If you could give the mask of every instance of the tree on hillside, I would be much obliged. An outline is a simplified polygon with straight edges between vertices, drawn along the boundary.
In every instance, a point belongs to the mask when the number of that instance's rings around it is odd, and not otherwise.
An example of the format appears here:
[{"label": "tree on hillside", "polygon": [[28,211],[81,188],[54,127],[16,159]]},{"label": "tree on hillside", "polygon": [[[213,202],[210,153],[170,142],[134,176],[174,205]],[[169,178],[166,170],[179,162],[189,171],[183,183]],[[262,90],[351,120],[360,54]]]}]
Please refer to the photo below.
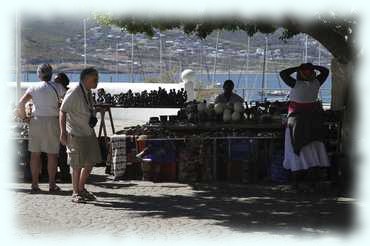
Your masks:
[{"label": "tree on hillside", "polygon": [[285,28],[281,39],[288,39],[299,33],[305,33],[317,40],[326,48],[327,48],[340,63],[345,64],[354,60],[356,54],[354,47],[355,41],[353,32],[356,26],[356,19],[354,16],[346,17],[338,17],[333,14],[329,16],[316,15],[310,22],[304,21],[298,18],[289,17],[279,20],[268,19],[258,20],[241,17],[229,18],[214,18],[210,17],[205,19],[200,18],[188,19],[168,19],[164,18],[160,19],[139,17],[141,16],[122,17],[103,15],[99,15],[97,18],[100,23],[108,25],[115,25],[128,32],[133,33],[144,33],[150,36],[154,35],[156,30],[163,31],[173,29],[181,29],[188,35],[194,34],[203,40],[215,30],[238,31],[245,31],[249,36],[253,36],[256,32],[265,33],[273,33],[279,28]]}]

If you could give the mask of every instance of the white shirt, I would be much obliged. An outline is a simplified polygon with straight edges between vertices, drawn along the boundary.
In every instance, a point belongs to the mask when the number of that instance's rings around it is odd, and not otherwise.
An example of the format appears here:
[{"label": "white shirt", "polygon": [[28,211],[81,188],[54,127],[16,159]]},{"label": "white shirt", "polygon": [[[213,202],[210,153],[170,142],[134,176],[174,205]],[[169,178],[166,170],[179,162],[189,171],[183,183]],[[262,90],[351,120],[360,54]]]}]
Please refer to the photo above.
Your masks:
[{"label": "white shirt", "polygon": [[297,80],[293,88],[291,88],[289,95],[289,100],[292,101],[300,103],[307,103],[316,102],[318,98],[318,95],[321,84],[316,78],[316,80],[310,81],[303,81]]},{"label": "white shirt", "polygon": [[[90,98],[89,102],[89,106],[87,103],[82,90],[81,89],[80,85],[75,87],[68,90],[64,99],[61,107],[61,111],[67,113],[66,122],[66,128],[67,132],[73,135],[82,137],[83,136],[90,136],[94,134],[94,129],[89,126],[89,121],[91,114],[90,109],[91,111],[92,104],[91,106],[92,98]],[[88,96],[86,88],[84,86],[85,95]]]},{"label": "white shirt", "polygon": [[[66,91],[64,87],[57,83],[49,81],[51,82],[43,82],[39,86],[31,87],[27,89],[26,93],[29,93],[32,97],[34,107],[32,115],[35,116],[58,116],[59,112],[58,103],[59,105],[58,97],[61,101]],[[56,91],[58,95],[57,97]],[[55,89],[54,91],[53,86]]]}]

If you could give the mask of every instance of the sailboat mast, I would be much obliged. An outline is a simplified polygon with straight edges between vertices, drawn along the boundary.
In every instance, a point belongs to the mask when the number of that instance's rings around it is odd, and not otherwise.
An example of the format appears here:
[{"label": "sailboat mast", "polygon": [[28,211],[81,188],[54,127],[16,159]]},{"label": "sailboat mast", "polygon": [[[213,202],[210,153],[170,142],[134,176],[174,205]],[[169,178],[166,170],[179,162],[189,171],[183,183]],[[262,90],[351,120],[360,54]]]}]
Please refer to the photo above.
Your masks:
[{"label": "sailboat mast", "polygon": [[119,44],[117,40],[116,47],[116,52],[115,56],[116,60],[115,58],[116,62],[116,75],[117,81],[119,81],[118,72],[118,65],[119,67],[118,60],[118,46]]},{"label": "sailboat mast", "polygon": [[261,101],[263,101],[264,100],[265,92],[264,93],[265,87],[265,81],[266,65],[266,58],[267,52],[268,40],[266,36],[265,38],[265,46],[264,53],[263,68],[262,85],[261,97]]},{"label": "sailboat mast", "polygon": [[[321,63],[321,45],[319,42],[318,49],[318,64],[320,67]],[[319,94],[319,99],[322,100],[322,92],[320,87]]]},{"label": "sailboat mast", "polygon": [[212,81],[213,85],[215,85],[215,76],[216,72],[217,60],[218,51],[218,47],[220,32],[219,30],[217,34],[216,45],[216,50],[214,64],[213,72],[213,76]]},{"label": "sailboat mast", "polygon": [[305,52],[304,59],[304,63],[307,63],[307,59],[308,45],[308,37],[309,36],[305,35]]},{"label": "sailboat mast", "polygon": [[249,94],[247,89],[248,85],[249,69],[249,57],[250,43],[250,39],[249,35],[247,41],[247,45],[246,62],[246,68],[245,81],[245,85],[244,90],[247,91],[247,99],[249,96]]},{"label": "sailboat mast", "polygon": [[130,81],[131,82],[135,81],[134,80],[133,76],[134,64],[134,34],[131,34],[131,40],[132,38],[131,43],[131,69],[130,74],[131,72]]},{"label": "sailboat mast", "polygon": [[199,71],[200,69],[199,73],[202,78],[203,70],[203,44],[204,43],[200,42],[200,55],[199,60],[200,58],[199,63]]},{"label": "sailboat mast", "polygon": [[231,53],[229,57],[228,68],[228,79],[230,79],[231,73],[231,65],[232,55]]},{"label": "sailboat mast", "polygon": [[161,32],[159,32],[159,58],[160,74],[160,81],[162,77],[162,45]]},{"label": "sailboat mast", "polygon": [[86,18],[83,19],[83,23],[84,39],[84,68],[86,68],[87,60],[86,54],[87,52],[87,46],[86,31]]}]

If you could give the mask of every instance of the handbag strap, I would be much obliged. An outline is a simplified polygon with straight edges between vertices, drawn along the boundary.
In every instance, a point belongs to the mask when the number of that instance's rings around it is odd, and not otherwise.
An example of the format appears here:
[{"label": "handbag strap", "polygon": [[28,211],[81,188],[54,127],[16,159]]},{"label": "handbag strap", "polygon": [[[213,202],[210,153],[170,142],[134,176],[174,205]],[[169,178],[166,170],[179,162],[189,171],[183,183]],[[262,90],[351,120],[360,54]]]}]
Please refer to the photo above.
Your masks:
[{"label": "handbag strap", "polygon": [[54,91],[57,97],[58,103],[59,105],[60,101],[60,98],[58,93],[56,89],[51,83],[47,82],[46,82]]},{"label": "handbag strap", "polygon": [[93,108],[92,110],[93,105],[90,105],[90,104],[84,89],[81,83],[79,85],[83,94],[85,101],[91,114],[93,113]]}]

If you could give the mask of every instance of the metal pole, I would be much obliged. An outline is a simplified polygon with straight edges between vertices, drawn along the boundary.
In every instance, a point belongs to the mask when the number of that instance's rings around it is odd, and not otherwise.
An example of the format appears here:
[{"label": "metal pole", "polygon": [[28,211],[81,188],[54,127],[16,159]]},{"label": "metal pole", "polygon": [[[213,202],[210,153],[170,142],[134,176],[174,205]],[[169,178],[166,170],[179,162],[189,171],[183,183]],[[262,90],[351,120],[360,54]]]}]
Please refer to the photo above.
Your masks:
[{"label": "metal pole", "polygon": [[200,67],[199,71],[200,77],[202,77],[203,69],[203,44],[201,41],[200,46],[200,56],[199,67]]},{"label": "metal pole", "polygon": [[232,55],[231,53],[229,57],[228,72],[228,79],[230,79],[231,71],[230,72],[231,68],[231,65]]},{"label": "metal pole", "polygon": [[[249,70],[249,58],[250,42],[250,38],[248,35],[247,43],[247,47],[246,62],[246,69],[245,84],[245,88],[249,87],[248,86],[248,82]],[[249,97],[248,90],[247,92],[247,97]]]},{"label": "metal pole", "polygon": [[[318,50],[318,54],[319,52],[318,57],[318,64],[320,67],[321,63],[321,46],[319,42]],[[319,95],[319,99],[322,100],[322,95],[321,88],[320,86]]]},{"label": "metal pole", "polygon": [[15,40],[16,44],[15,57],[15,68],[16,92],[16,102],[17,104],[19,99],[20,99],[21,79],[21,74],[22,70],[21,63],[21,20],[19,12],[17,10],[16,14],[15,23]]},{"label": "metal pole", "polygon": [[87,47],[86,32],[86,18],[84,18],[83,21],[84,41],[84,68],[86,68],[87,62],[87,57],[86,55],[87,51]]},{"label": "metal pole", "polygon": [[116,73],[117,83],[119,81],[118,74],[118,42],[117,40],[116,47],[116,52],[115,57],[116,55]]},{"label": "metal pole", "polygon": [[131,71],[130,82],[133,82],[134,81],[133,77],[134,63],[134,34],[130,35],[132,36],[131,49]]},{"label": "metal pole", "polygon": [[161,81],[162,79],[162,45],[161,32],[159,32],[159,71],[160,69],[159,77]]},{"label": "metal pole", "polygon": [[218,47],[220,32],[219,30],[217,34],[216,45],[216,51],[214,63],[213,73],[212,84],[215,85],[215,79],[216,69],[217,61]]},{"label": "metal pole", "polygon": [[181,78],[181,74],[183,70],[183,67],[181,58],[179,60],[180,72],[180,76]]},{"label": "metal pole", "polygon": [[261,88],[262,86],[261,97],[261,101],[265,100],[264,99],[264,94],[265,84],[265,80],[266,64],[266,58],[267,52],[268,40],[266,36],[265,39],[265,43],[264,56],[263,69],[262,84]]},{"label": "metal pole", "polygon": [[307,63],[307,59],[308,45],[308,35],[306,35],[305,38],[305,51],[304,62]]}]

